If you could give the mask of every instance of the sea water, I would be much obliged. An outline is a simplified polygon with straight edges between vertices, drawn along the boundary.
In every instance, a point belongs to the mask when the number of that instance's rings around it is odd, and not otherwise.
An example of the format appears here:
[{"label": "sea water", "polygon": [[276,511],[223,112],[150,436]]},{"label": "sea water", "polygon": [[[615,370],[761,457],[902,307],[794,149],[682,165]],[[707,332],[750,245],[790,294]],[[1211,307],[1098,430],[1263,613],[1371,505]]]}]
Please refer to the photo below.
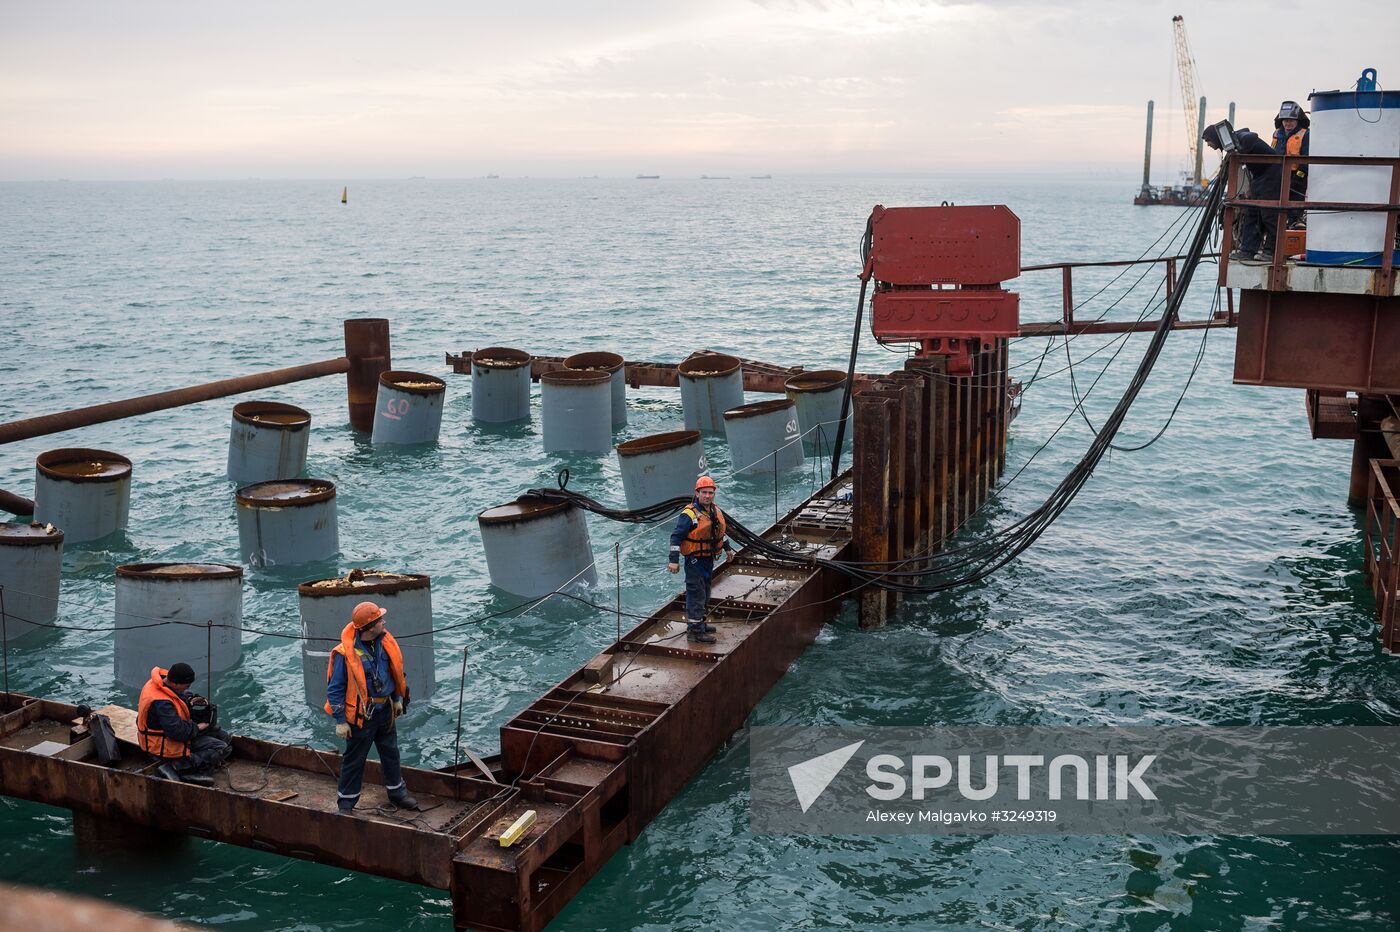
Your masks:
[{"label": "sea water", "polygon": [[[376,315],[391,319],[394,366],[443,375],[449,383],[440,444],[377,449],[348,428],[343,378],[325,378],[255,393],[312,411],[308,475],[337,482],[342,556],[334,564],[249,571],[243,608],[245,647],[240,667],[216,676],[212,691],[228,727],[253,737],[336,748],[330,719],[302,702],[298,641],[296,583],[360,566],[432,575],[437,636],[430,658],[410,649],[408,663],[434,663],[439,688],[401,724],[405,760],[430,769],[451,763],[465,652],[464,740],[479,753],[495,752],[501,723],[615,638],[615,615],[565,598],[486,620],[520,602],[490,587],[474,515],[571,470],[570,488],[617,505],[624,499],[615,458],[542,453],[536,385],[532,423],[497,428],[472,422],[469,377],[447,374],[443,353],[503,344],[550,356],[597,349],[672,363],[703,347],[786,365],[845,368],[856,301],[859,240],[872,205],[1006,203],[1021,219],[1023,264],[1185,252],[1181,210],[1130,205],[1131,185],[1103,180],[904,176],[696,180],[525,179],[350,181],[349,204],[338,202],[343,181],[0,184],[0,303],[10,338],[0,359],[2,421],[342,355],[341,320]],[[1232,331],[1174,334],[1117,440],[1125,448],[1150,440],[1168,419],[1199,356],[1199,369],[1163,438],[1140,452],[1112,452],[1060,520],[1020,559],[978,585],[905,601],[887,629],[862,633],[848,604],[749,718],[760,725],[1184,724],[1369,725],[1400,723],[1400,663],[1378,651],[1356,515],[1345,506],[1350,446],[1309,439],[1301,391],[1232,386]],[[619,852],[556,919],[557,929],[844,928],[1394,928],[1400,844],[1385,838],[1095,837],[763,837],[749,833],[746,729],[739,730],[631,846]],[[67,811],[0,798],[0,880],[98,895],[169,917],[226,929],[437,929],[451,926],[448,894],[198,839],[153,867],[77,851]],[[67,549],[59,624],[110,629],[117,563],[239,560],[232,491],[223,469],[232,397],[0,447],[0,488],[31,495],[35,454],[62,445],[117,450],[134,460],[130,530],[123,539]],[[971,537],[1008,524],[1037,506],[1079,458],[1123,389],[1148,337],[1014,340],[1011,374],[1027,384],[1021,416],[1012,424],[1004,487],[963,533]],[[113,680],[112,634],[65,630],[8,652],[11,689],[95,706],[137,698]],[[601,577],[591,601],[614,602],[614,547],[620,548],[622,610],[644,616],[677,591],[665,568],[668,530],[589,520]],[[1111,269],[1075,273],[1076,317],[1126,319],[1160,313],[1157,273]],[[722,505],[757,529],[774,518],[774,478],[733,478],[722,437],[704,441]],[[667,388],[628,391],[629,422],[616,441],[681,427],[680,395]],[[1022,320],[1061,317],[1060,273],[1022,276]],[[777,476],[778,507],[786,512],[821,480],[812,466]],[[1214,266],[1202,266],[1182,316],[1197,319],[1212,312]],[[865,331],[858,366],[869,373],[902,366],[902,353],[877,346]],[[1101,373],[1079,416],[1073,405]]]}]

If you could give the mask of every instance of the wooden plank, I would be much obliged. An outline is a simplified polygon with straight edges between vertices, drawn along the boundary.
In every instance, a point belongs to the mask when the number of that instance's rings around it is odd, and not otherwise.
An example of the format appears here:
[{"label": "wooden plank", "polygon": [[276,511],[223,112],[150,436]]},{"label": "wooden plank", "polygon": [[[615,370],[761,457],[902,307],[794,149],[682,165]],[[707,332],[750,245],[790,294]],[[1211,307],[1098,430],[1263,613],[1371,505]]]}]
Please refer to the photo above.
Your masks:
[{"label": "wooden plank", "polygon": [[109,705],[95,711],[95,714],[100,714],[107,717],[114,733],[118,740],[140,747],[139,737],[137,731],[137,711],[115,705]]}]

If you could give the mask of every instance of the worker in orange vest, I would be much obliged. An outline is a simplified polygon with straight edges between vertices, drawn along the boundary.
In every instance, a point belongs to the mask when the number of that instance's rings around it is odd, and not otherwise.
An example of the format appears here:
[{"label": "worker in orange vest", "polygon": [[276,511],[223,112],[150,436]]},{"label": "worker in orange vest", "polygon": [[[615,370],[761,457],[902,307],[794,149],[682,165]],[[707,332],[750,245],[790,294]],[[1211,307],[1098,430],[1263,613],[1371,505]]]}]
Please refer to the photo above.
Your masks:
[{"label": "worker in orange vest", "polygon": [[337,736],[346,742],[339,779],[337,806],[342,813],[352,813],[360,797],[364,767],[371,745],[378,751],[386,792],[392,805],[401,809],[418,809],[418,801],[408,793],[401,771],[396,722],[408,707],[409,695],[401,649],[384,624],[385,609],[370,600],[356,604],[350,621],[341,632],[341,642],[333,648],[328,664],[326,712],[335,719]]},{"label": "worker in orange vest", "polygon": [[[1272,146],[1280,155],[1309,155],[1309,132],[1310,120],[1299,104],[1291,100],[1282,101],[1279,113],[1274,120],[1275,130],[1272,139]],[[1292,167],[1290,177],[1290,200],[1299,201],[1305,200],[1308,173],[1306,164]],[[1305,229],[1304,211],[1289,209],[1288,213],[1289,229]]]},{"label": "worker in orange vest", "polygon": [[706,623],[706,607],[710,596],[714,559],[723,552],[732,556],[733,550],[727,538],[727,521],[723,512],[715,503],[716,485],[710,476],[702,475],[696,481],[694,501],[683,509],[671,534],[668,572],[677,573],[684,558],[686,587],[687,641],[708,644],[716,643],[713,633],[715,629]]},{"label": "worker in orange vest", "polygon": [[211,787],[214,782],[210,773],[225,762],[231,753],[231,736],[207,722],[193,720],[190,707],[193,696],[188,692],[195,679],[193,669],[187,663],[177,662],[167,670],[153,666],[150,678],[141,691],[138,704],[137,725],[138,738],[142,749],[162,760],[156,771],[162,778]]}]

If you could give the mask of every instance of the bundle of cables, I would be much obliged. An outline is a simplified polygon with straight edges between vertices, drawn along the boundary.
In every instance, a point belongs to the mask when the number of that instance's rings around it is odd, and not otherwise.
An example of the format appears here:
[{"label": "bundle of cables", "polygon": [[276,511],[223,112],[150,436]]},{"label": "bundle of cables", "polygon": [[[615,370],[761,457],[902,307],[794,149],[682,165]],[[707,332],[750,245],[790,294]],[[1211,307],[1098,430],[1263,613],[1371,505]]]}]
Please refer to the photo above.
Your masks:
[{"label": "bundle of cables", "polygon": [[[1220,175],[1212,183],[1177,284],[1137,368],[1123,394],[1081,458],[1042,504],[1014,523],[958,547],[885,562],[829,560],[766,539],[727,514],[730,537],[751,552],[774,562],[830,568],[846,575],[857,583],[855,589],[871,586],[912,594],[930,594],[979,581],[1010,562],[1031,546],[1069,506],[1113,445],[1113,440],[1161,354],[1220,215],[1224,188]],[[555,489],[532,489],[526,494],[553,501],[564,501],[611,520],[639,523],[655,522],[678,512],[692,500],[687,496],[665,500],[640,510],[612,509],[590,498],[562,487]]]}]

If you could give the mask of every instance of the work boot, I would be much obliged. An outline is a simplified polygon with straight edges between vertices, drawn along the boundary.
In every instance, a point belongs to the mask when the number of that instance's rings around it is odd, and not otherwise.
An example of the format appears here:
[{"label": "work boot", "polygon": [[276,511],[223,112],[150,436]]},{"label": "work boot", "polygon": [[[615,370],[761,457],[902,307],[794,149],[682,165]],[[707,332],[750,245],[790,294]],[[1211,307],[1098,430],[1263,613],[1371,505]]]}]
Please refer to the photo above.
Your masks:
[{"label": "work boot", "polygon": [[1256,260],[1263,262],[1272,262],[1274,257],[1274,252],[1271,248],[1270,249],[1262,250],[1255,256]]},{"label": "work boot", "polygon": [[716,643],[716,638],[705,631],[705,626],[703,622],[689,622],[687,629],[687,641],[695,643],[712,644]]},{"label": "work boot", "polygon": [[155,772],[160,778],[171,781],[180,782],[180,777],[171,765],[167,763],[162,763],[157,767]]},{"label": "work boot", "polygon": [[396,808],[407,810],[419,810],[419,804],[415,797],[407,794],[396,799],[389,800]]},{"label": "work boot", "polygon": [[717,629],[706,621],[702,620],[700,623],[702,628],[705,633],[714,633]]},{"label": "work boot", "polygon": [[1237,249],[1230,253],[1230,258],[1237,260],[1252,260],[1254,257],[1254,252]]},{"label": "work boot", "polygon": [[188,772],[179,774],[179,779],[183,782],[199,786],[214,787],[214,781],[213,777],[207,774],[196,772]]}]

